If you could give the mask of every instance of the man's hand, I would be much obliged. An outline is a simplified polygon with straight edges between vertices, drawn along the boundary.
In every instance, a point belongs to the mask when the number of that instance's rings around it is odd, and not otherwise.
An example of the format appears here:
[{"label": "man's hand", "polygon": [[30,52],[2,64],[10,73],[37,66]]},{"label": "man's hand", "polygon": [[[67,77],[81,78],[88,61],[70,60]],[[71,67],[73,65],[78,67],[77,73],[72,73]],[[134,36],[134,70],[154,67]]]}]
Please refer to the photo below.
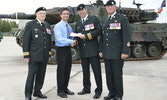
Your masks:
[{"label": "man's hand", "polygon": [[48,62],[50,62],[51,58],[52,57],[49,57]]},{"label": "man's hand", "polygon": [[85,35],[83,34],[78,36],[80,39],[85,39]]},{"label": "man's hand", "polygon": [[121,57],[121,59],[126,59],[128,56],[128,54],[122,54]]},{"label": "man's hand", "polygon": [[73,44],[70,45],[73,47],[76,45],[76,41],[74,40]]},{"label": "man's hand", "polygon": [[103,56],[102,52],[100,52],[99,55],[101,58]]},{"label": "man's hand", "polygon": [[50,29],[46,29],[47,34],[51,34],[51,30]]},{"label": "man's hand", "polygon": [[31,58],[26,58],[23,60],[27,63],[29,63],[30,59]]}]

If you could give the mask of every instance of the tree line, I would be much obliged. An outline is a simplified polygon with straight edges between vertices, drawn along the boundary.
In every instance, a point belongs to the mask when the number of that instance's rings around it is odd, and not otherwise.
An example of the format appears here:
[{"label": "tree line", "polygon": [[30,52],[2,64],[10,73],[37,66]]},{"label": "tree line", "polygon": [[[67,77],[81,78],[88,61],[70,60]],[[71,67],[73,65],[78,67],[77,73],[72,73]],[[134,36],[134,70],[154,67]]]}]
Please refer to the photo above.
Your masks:
[{"label": "tree line", "polygon": [[18,24],[14,21],[12,21],[4,20],[0,19],[0,32],[11,32],[11,29],[14,28],[18,28]]}]

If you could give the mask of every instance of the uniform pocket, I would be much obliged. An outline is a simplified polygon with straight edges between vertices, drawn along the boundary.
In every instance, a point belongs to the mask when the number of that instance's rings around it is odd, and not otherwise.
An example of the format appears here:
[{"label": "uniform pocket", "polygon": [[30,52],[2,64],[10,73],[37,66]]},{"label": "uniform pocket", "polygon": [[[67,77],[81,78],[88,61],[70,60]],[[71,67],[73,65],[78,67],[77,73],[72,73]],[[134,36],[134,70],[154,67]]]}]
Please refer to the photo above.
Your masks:
[{"label": "uniform pocket", "polygon": [[39,49],[36,47],[32,47],[31,46],[30,51],[37,51]]}]

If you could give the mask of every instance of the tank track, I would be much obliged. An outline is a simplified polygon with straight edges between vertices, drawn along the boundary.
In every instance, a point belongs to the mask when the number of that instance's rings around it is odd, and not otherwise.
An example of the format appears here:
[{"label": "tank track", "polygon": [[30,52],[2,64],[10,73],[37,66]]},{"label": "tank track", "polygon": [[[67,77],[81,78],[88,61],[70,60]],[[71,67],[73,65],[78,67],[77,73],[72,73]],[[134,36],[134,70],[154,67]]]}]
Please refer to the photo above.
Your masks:
[{"label": "tank track", "polygon": [[134,61],[147,60],[154,60],[162,58],[167,52],[167,49],[164,49],[161,54],[157,57],[150,57],[138,58],[128,58],[124,60],[126,61]]},{"label": "tank track", "polygon": [[[161,54],[157,57],[151,57],[137,58],[128,58],[124,60],[126,61],[135,61],[148,60],[154,60],[162,58],[167,52],[167,49],[164,49]],[[73,64],[78,64],[82,62],[79,60],[75,60],[77,61],[72,61]],[[49,64],[57,64],[57,62],[49,62]],[[101,62],[104,62],[104,60],[101,60]]]}]

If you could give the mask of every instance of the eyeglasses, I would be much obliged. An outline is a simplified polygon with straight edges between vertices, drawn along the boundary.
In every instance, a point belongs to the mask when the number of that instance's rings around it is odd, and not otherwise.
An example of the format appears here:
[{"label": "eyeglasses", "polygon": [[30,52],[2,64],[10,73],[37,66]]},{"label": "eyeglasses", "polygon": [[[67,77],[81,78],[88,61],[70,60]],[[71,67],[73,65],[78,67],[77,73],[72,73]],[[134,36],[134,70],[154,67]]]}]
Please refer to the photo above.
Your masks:
[{"label": "eyeglasses", "polygon": [[62,13],[62,15],[69,15],[69,13]]}]

